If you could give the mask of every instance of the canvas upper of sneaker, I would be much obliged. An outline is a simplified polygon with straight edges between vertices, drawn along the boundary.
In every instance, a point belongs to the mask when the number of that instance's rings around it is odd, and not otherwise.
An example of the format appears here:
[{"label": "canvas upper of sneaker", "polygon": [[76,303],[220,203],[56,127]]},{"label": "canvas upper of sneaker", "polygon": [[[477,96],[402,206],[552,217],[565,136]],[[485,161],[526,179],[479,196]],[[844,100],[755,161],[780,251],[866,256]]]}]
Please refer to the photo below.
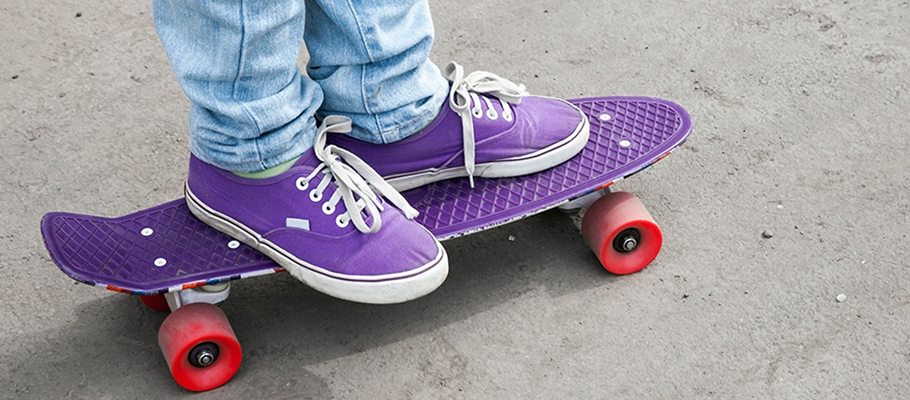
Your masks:
[{"label": "canvas upper of sneaker", "polygon": [[[441,245],[425,228],[411,220],[417,213],[372,170],[364,169],[359,160],[340,149],[325,145],[324,136],[330,130],[344,131],[344,121],[327,119],[316,146],[304,154],[288,171],[270,178],[248,179],[210,165],[192,156],[186,188],[188,204],[195,215],[213,227],[265,253],[297,277],[316,289],[339,298],[370,303],[391,303],[409,300],[427,294],[441,284],[448,270],[447,256]],[[391,203],[372,191],[380,191]]]},{"label": "canvas upper of sneaker", "polygon": [[529,174],[560,164],[578,153],[586,144],[589,134],[588,120],[577,107],[561,99],[527,95],[523,86],[514,84],[490,73],[480,72],[464,77],[456,63],[447,68],[452,85],[448,104],[442,107],[439,114],[432,123],[419,132],[400,141],[387,144],[373,144],[344,135],[330,134],[329,142],[349,150],[360,157],[390,182],[398,190],[404,190],[434,181],[459,176],[499,177]]}]

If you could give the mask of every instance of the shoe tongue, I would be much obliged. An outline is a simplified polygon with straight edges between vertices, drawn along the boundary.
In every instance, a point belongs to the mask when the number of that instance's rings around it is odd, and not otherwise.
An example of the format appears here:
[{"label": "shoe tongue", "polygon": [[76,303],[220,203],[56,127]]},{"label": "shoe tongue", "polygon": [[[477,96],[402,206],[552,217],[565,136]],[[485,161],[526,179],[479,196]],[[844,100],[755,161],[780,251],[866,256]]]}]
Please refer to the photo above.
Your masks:
[{"label": "shoe tongue", "polygon": [[310,168],[316,168],[321,162],[315,154],[315,153],[311,147],[301,155],[291,168],[299,167],[302,166]]}]

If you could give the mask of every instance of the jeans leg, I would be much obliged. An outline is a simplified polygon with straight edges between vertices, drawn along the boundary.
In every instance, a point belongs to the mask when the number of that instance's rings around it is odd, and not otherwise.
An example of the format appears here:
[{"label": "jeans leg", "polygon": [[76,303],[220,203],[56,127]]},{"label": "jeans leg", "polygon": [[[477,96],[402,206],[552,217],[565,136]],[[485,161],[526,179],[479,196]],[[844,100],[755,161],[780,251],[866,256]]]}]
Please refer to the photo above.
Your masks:
[{"label": "jeans leg", "polygon": [[296,62],[303,36],[305,13],[303,0],[155,0],[153,4],[155,24],[180,85],[192,102],[189,119],[190,149],[196,157],[220,168],[238,172],[254,172],[282,163],[302,153],[312,146],[315,134],[315,114],[322,102],[323,94],[318,84],[300,74]]},{"label": "jeans leg", "polygon": [[434,119],[448,94],[448,82],[428,58],[434,36],[434,30],[427,0],[306,0],[305,42],[310,55],[306,71],[325,91],[325,100],[318,113],[322,117],[333,114],[343,115],[351,118],[354,126],[351,136],[373,143],[391,143],[415,133]]}]

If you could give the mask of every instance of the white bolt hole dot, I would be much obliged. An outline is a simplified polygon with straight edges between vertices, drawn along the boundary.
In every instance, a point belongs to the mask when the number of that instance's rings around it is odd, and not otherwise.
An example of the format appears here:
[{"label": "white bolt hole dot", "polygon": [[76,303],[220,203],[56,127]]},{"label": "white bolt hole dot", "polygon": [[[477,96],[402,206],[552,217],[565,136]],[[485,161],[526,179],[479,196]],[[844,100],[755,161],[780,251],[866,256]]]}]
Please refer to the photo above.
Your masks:
[{"label": "white bolt hole dot", "polygon": [[147,237],[151,236],[154,232],[153,229],[149,228],[144,228],[143,230],[142,228],[141,234],[142,236]]},{"label": "white bolt hole dot", "polygon": [[603,121],[608,121],[612,119],[611,115],[607,114],[601,114],[599,117],[600,120]]},{"label": "white bolt hole dot", "polygon": [[624,139],[619,142],[619,145],[622,147],[630,147],[632,143],[631,142],[631,141]]},{"label": "white bolt hole dot", "polygon": [[228,243],[228,247],[231,249],[236,249],[240,247],[240,243],[238,241],[234,240],[233,240]]},{"label": "white bolt hole dot", "polygon": [[162,258],[159,258],[154,261],[154,265],[157,267],[162,267],[166,265],[167,263],[166,259]]}]

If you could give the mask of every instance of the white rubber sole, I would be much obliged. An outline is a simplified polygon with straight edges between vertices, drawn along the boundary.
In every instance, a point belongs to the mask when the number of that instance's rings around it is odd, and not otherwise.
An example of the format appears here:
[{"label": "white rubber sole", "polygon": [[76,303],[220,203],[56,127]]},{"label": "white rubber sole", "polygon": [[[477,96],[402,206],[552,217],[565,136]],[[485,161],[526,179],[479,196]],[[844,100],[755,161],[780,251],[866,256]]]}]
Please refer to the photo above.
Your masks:
[{"label": "white rubber sole", "polygon": [[[551,168],[568,161],[584,149],[590,136],[590,126],[587,116],[573,105],[582,117],[582,120],[571,135],[559,142],[533,153],[519,157],[503,159],[488,163],[476,164],[474,176],[482,178],[500,178],[526,175],[542,171]],[[423,170],[400,176],[389,176],[384,179],[400,192],[443,180],[464,177],[468,176],[466,169],[462,166],[452,168]]]},{"label": "white rubber sole", "polygon": [[333,297],[355,302],[374,304],[392,304],[410,301],[429,294],[440,286],[447,276],[449,268],[447,254],[443,246],[437,240],[438,252],[436,258],[422,266],[402,273],[370,276],[346,275],[336,273],[305,262],[289,253],[237,221],[210,208],[200,201],[186,184],[185,189],[187,204],[192,214],[208,225],[252,247],[270,258],[296,278],[312,288]]}]

